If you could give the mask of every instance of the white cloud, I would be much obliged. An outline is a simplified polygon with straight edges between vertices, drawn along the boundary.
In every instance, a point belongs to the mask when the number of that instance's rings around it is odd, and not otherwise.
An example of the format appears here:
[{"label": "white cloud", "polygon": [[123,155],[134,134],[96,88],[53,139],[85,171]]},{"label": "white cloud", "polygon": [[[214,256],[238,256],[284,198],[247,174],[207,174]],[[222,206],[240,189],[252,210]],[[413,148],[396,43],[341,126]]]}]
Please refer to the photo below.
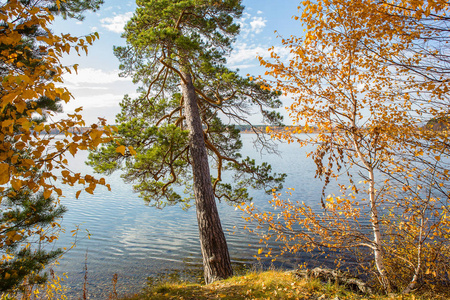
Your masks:
[{"label": "white cloud", "polygon": [[88,96],[79,96],[75,94],[73,99],[68,103],[64,105],[65,110],[70,110],[77,107],[96,108],[106,107],[111,106],[118,106],[119,102],[123,99],[123,95],[118,94],[104,93],[104,94]]},{"label": "white cloud", "polygon": [[267,52],[267,48],[264,48],[260,46],[253,46],[255,45],[250,46],[245,43],[241,43],[235,45],[233,50],[230,56],[227,60],[228,64],[235,66],[235,65],[243,62],[247,63],[253,60],[256,60],[257,55],[261,55],[266,52]]},{"label": "white cloud", "polygon": [[[96,123],[98,118],[99,117],[107,119],[110,124],[114,124],[115,115],[121,111],[119,104],[123,99],[124,95],[121,93],[103,93],[96,93],[94,90],[91,94],[87,95],[81,91],[73,91],[72,93],[74,97],[71,101],[63,105],[64,114],[58,114],[58,118],[63,118],[67,114],[73,113],[76,108],[83,107],[82,114],[86,124]],[[130,97],[134,98],[139,95],[136,93],[129,93]]]},{"label": "white cloud", "polygon": [[241,70],[251,68],[257,67],[260,65],[258,64],[235,64],[237,65],[233,65],[230,67]]},{"label": "white cloud", "polygon": [[91,123],[96,122],[97,117],[106,117],[110,123],[114,121],[114,117],[120,110],[119,102],[123,99],[123,94],[128,94],[132,97],[136,97],[136,88],[132,83],[131,78],[123,78],[118,76],[119,70],[108,71],[91,68],[80,68],[77,75],[75,72],[63,74],[64,83],[61,85],[65,87],[72,93],[74,99],[63,105],[64,111],[69,114],[76,108],[83,107],[86,122]]},{"label": "white cloud", "polygon": [[267,20],[262,18],[263,17],[253,17],[252,21],[250,22],[251,30],[253,33],[257,34],[261,33],[266,25]]},{"label": "white cloud", "polygon": [[[237,67],[242,69],[245,67],[250,67],[255,65],[259,65],[259,61],[258,63],[255,57],[260,56],[264,58],[270,58],[269,46],[255,45],[249,45],[246,43],[236,43],[233,48],[234,48],[231,54],[227,59],[228,64],[233,68]],[[281,60],[289,58],[290,50],[284,47],[280,46],[274,46],[274,52],[279,55]]]},{"label": "white cloud", "polygon": [[264,17],[258,16],[253,16],[248,13],[244,13],[242,17],[238,20],[238,24],[240,25],[241,29],[240,37],[247,38],[250,34],[253,38],[253,36],[262,32],[266,25],[267,21]]},{"label": "white cloud", "polygon": [[124,27],[128,20],[132,17],[133,13],[134,12],[129,12],[122,14],[111,17],[104,18],[100,20],[101,26],[113,32],[120,33],[122,33]]},{"label": "white cloud", "polygon": [[118,81],[126,81],[130,82],[132,80],[128,78],[123,78],[118,76],[119,71],[110,71],[110,72],[98,69],[90,68],[80,68],[77,75],[75,72],[70,73],[66,73],[63,77],[65,86],[82,87],[86,87],[86,85],[94,85],[109,84]]}]

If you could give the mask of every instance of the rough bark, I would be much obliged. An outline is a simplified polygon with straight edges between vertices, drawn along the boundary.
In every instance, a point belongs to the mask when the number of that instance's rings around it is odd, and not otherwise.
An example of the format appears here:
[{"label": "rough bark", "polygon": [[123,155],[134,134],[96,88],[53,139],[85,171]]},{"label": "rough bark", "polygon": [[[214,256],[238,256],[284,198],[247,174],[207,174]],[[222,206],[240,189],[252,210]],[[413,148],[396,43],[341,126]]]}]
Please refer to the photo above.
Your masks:
[{"label": "rough bark", "polygon": [[187,72],[180,72],[184,80],[182,80],[182,92],[184,99],[184,105],[187,127],[189,131],[189,140],[190,154],[193,173],[193,185],[195,198],[201,250],[203,258],[204,276],[206,284],[211,283],[219,279],[224,279],[232,276],[232,269],[226,241],[219,217],[215,200],[211,179],[208,159],[198,104],[198,99],[192,81],[191,75]]}]

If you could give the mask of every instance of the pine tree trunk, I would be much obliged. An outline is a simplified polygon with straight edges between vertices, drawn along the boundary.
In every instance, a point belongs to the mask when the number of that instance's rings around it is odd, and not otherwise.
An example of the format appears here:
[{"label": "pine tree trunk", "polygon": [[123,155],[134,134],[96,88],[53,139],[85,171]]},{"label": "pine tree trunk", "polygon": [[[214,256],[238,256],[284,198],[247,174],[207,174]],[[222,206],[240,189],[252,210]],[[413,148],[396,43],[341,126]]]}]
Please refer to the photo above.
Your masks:
[{"label": "pine tree trunk", "polygon": [[200,115],[195,91],[190,73],[185,72],[181,72],[186,82],[182,82],[182,91],[184,99],[184,106],[187,126],[189,130],[189,143],[194,182],[193,186],[196,203],[197,216],[201,249],[203,258],[204,276],[207,285],[219,279],[224,279],[232,276],[232,269],[226,241],[219,217],[215,201],[210,174],[209,165]]}]

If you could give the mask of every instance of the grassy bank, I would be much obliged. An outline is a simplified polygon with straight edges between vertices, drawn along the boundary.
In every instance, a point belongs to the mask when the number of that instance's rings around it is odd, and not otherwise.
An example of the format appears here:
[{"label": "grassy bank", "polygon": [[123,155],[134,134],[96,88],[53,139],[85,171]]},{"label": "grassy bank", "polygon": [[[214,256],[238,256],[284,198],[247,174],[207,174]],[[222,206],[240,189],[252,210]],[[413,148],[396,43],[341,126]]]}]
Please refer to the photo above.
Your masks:
[{"label": "grassy bank", "polygon": [[344,286],[340,286],[333,283],[323,283],[318,280],[312,280],[298,279],[291,273],[283,271],[272,271],[262,272],[250,272],[246,275],[233,277],[226,280],[219,281],[209,285],[205,285],[171,280],[157,283],[148,287],[142,294],[127,298],[123,298],[123,300],[163,299],[253,299],[303,299],[314,300],[318,299],[322,300],[331,299],[373,299],[377,300],[400,299],[404,300],[423,299],[450,299],[450,294],[444,295],[433,293],[428,294],[403,296],[399,295],[360,295],[347,290]]}]

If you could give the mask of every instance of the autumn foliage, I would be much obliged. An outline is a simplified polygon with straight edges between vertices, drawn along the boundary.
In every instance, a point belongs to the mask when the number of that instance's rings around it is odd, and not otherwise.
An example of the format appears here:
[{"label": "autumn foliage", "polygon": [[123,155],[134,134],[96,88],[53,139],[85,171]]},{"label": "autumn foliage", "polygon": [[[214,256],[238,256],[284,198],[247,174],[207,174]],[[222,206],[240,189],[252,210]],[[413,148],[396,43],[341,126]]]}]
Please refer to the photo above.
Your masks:
[{"label": "autumn foliage", "polygon": [[[268,237],[274,237],[285,242],[284,251],[335,250],[351,250],[358,254],[370,252],[369,263],[361,264],[367,274],[375,274],[373,281],[385,292],[398,291],[407,293],[419,287],[434,288],[448,287],[450,283],[450,262],[449,173],[448,127],[432,131],[425,125],[429,120],[447,118],[449,105],[448,50],[448,3],[423,1],[383,1],[361,0],[354,1],[320,0],[303,2],[298,16],[305,31],[304,37],[282,38],[282,43],[291,51],[289,61],[282,61],[272,48],[271,59],[259,59],[273,80],[266,83],[269,88],[281,91],[294,100],[288,110],[293,123],[305,126],[295,132],[271,133],[275,137],[303,145],[312,144],[318,146],[309,155],[317,165],[316,176],[324,180],[324,192],[321,201],[322,210],[315,210],[301,201],[287,200],[279,194],[274,195],[272,202],[276,212],[260,212],[254,205],[245,207],[251,218],[269,227]],[[332,180],[336,180],[340,189],[326,196],[325,189]]]},{"label": "autumn foliage", "polygon": [[[0,197],[1,210],[0,239],[1,267],[0,278],[2,290],[13,288],[32,272],[38,272],[52,256],[41,259],[44,252],[35,248],[34,241],[38,246],[53,242],[57,237],[51,228],[58,227],[57,219],[63,212],[51,198],[63,196],[59,183],[71,185],[81,184],[85,192],[92,193],[97,184],[106,185],[105,180],[73,172],[68,168],[67,154],[75,155],[79,150],[91,149],[108,140],[110,129],[106,127],[103,120],[98,124],[91,125],[89,130],[82,132],[77,131],[76,127],[85,126],[79,109],[60,120],[53,120],[59,101],[68,102],[71,98],[69,91],[62,86],[62,75],[66,72],[76,72],[77,66],[68,67],[61,64],[60,60],[62,56],[73,51],[87,53],[87,48],[99,35],[93,34],[80,38],[68,34],[54,35],[49,28],[56,14],[52,7],[64,9],[69,15],[68,6],[77,13],[82,5],[79,0],[74,7],[69,5],[71,1],[21,1],[11,0],[0,4],[0,74],[1,78],[0,95]],[[50,134],[55,131],[61,135]],[[32,267],[26,263],[34,263]],[[80,195],[81,189],[76,195]]]}]

